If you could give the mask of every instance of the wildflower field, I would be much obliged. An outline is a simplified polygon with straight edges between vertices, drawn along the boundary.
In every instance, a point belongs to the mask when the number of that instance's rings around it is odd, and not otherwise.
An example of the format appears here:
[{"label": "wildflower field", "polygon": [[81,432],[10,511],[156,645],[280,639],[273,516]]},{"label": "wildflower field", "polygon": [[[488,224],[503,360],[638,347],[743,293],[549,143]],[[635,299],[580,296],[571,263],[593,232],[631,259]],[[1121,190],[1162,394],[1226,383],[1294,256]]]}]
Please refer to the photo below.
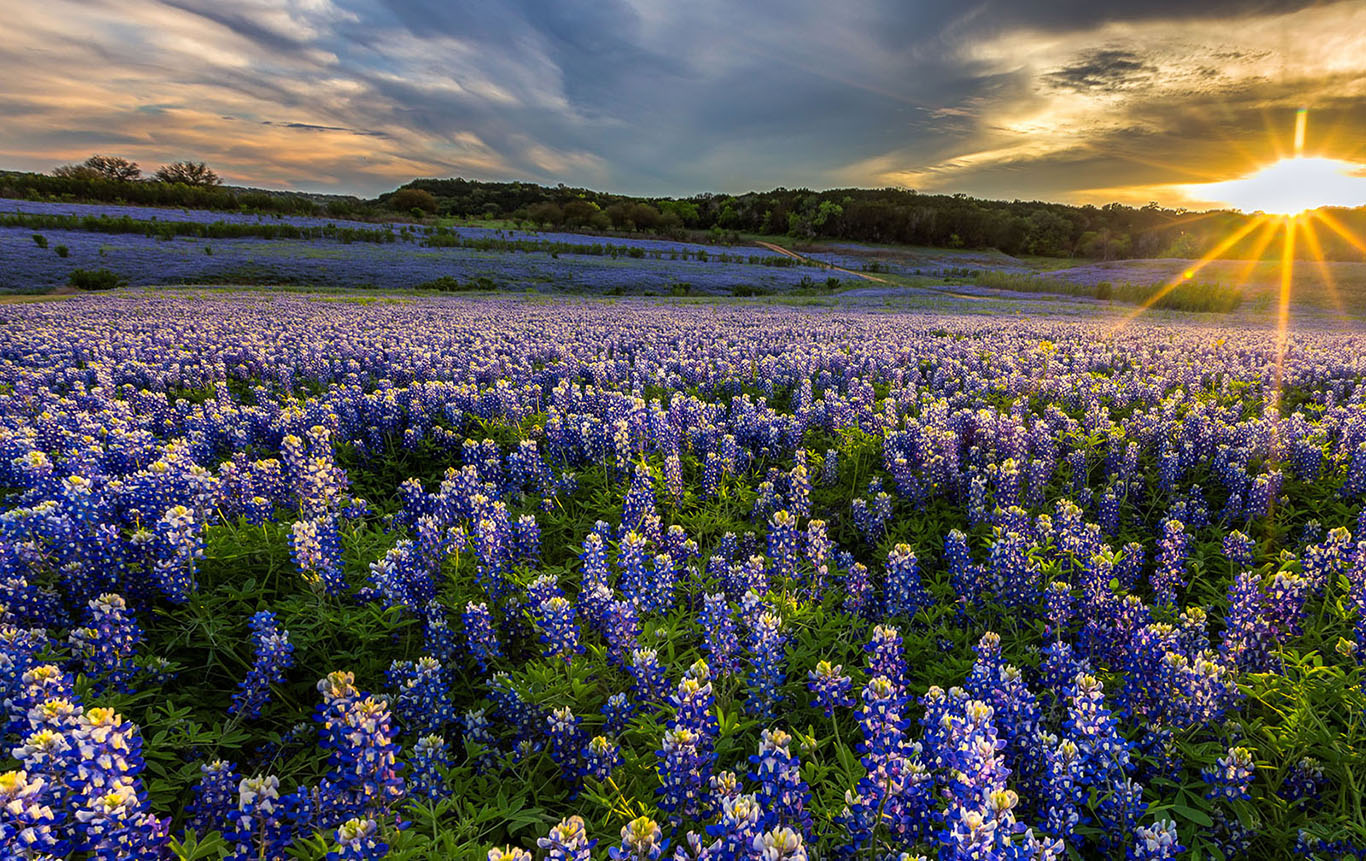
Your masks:
[{"label": "wildflower field", "polygon": [[1366,640],[1366,334],[1210,326],[1211,316],[1065,319],[633,301],[401,300],[170,291],[108,294],[0,307],[0,722],[0,859],[573,859],[1102,859],[1366,857],[1363,652]]}]

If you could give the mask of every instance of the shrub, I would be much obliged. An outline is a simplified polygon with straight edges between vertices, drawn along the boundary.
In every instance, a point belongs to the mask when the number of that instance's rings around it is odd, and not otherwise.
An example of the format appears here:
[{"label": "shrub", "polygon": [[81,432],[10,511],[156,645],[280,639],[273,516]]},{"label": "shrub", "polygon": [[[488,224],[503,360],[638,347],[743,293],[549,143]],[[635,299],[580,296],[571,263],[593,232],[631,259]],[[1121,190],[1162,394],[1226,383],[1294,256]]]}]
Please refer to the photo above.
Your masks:
[{"label": "shrub", "polygon": [[65,258],[69,257],[69,248],[64,245],[58,245],[54,250],[59,258]]},{"label": "shrub", "polygon": [[77,268],[70,273],[69,280],[70,285],[79,289],[92,291],[113,289],[122,286],[126,286],[127,282],[115,273],[107,269],[88,270]]},{"label": "shrub", "polygon": [[40,234],[34,234],[32,238],[37,247],[44,249],[48,248],[48,241],[46,237]]},{"label": "shrub", "polygon": [[414,289],[425,290],[433,290],[447,292],[463,291],[474,289],[473,282],[463,285],[453,276],[440,276],[440,277],[417,284]]}]

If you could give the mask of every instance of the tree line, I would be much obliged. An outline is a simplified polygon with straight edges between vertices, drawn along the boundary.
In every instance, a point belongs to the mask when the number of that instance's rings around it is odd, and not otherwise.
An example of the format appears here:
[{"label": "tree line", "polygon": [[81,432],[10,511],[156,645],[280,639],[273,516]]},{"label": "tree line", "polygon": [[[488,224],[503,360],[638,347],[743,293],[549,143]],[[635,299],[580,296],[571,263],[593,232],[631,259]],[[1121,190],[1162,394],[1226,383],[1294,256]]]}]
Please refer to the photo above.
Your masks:
[{"label": "tree line", "polygon": [[[1195,213],[1151,203],[1140,208],[1114,203],[1098,207],[1036,201],[980,199],[963,195],[925,194],[901,188],[812,190],[783,188],[735,195],[706,193],[683,198],[629,196],[563,185],[547,186],[525,182],[490,182],[460,178],[417,179],[373,199],[223,187],[217,173],[202,162],[183,161],[161,166],[145,180],[137,163],[115,156],[96,155],[79,164],[61,166],[49,174],[0,172],[0,196],[165,206],[212,210],[314,215],[361,220],[487,219],[557,230],[635,233],[733,242],[742,234],[790,237],[815,243],[830,240],[977,249],[993,248],[1009,254],[1102,259],[1201,256],[1248,224],[1253,216],[1234,211]],[[1318,230],[1319,248],[1300,242],[1295,253],[1304,258],[1320,250],[1326,259],[1361,260],[1361,248],[1332,230]],[[1252,230],[1226,252],[1225,257],[1277,256],[1280,243],[1266,241],[1262,230]],[[1331,210],[1333,218],[1353,235],[1366,235],[1366,207]]]}]

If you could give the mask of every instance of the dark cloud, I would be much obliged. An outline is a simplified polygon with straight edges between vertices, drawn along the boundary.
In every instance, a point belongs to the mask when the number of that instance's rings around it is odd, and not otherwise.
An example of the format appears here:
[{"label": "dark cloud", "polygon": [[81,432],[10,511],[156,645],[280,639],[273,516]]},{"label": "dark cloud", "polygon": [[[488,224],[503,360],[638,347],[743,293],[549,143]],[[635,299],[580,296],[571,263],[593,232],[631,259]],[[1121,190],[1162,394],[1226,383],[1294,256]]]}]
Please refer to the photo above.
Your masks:
[{"label": "dark cloud", "polygon": [[1045,75],[1045,80],[1056,88],[1076,90],[1110,90],[1121,89],[1137,85],[1149,79],[1158,71],[1158,67],[1132,52],[1125,50],[1107,49],[1093,52],[1075,62]]}]

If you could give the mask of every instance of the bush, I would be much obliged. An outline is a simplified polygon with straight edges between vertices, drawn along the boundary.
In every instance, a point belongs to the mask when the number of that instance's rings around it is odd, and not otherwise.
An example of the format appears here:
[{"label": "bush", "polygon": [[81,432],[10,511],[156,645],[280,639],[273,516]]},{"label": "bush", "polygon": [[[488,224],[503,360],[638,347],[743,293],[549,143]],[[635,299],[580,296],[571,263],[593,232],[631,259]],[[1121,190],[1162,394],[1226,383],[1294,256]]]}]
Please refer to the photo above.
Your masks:
[{"label": "bush", "polygon": [[440,276],[440,277],[417,284],[414,289],[448,292],[464,291],[475,289],[473,282],[463,285],[455,278],[451,276]]},{"label": "bush", "polygon": [[127,282],[115,273],[107,269],[88,270],[77,268],[70,273],[69,280],[70,285],[79,289],[91,291],[115,289],[119,287],[126,286]]},{"label": "bush", "polygon": [[69,248],[64,245],[58,245],[54,250],[59,258],[65,258],[69,257]]},{"label": "bush", "polygon": [[32,238],[37,247],[44,249],[48,248],[48,241],[46,237],[40,234],[34,234]]}]

